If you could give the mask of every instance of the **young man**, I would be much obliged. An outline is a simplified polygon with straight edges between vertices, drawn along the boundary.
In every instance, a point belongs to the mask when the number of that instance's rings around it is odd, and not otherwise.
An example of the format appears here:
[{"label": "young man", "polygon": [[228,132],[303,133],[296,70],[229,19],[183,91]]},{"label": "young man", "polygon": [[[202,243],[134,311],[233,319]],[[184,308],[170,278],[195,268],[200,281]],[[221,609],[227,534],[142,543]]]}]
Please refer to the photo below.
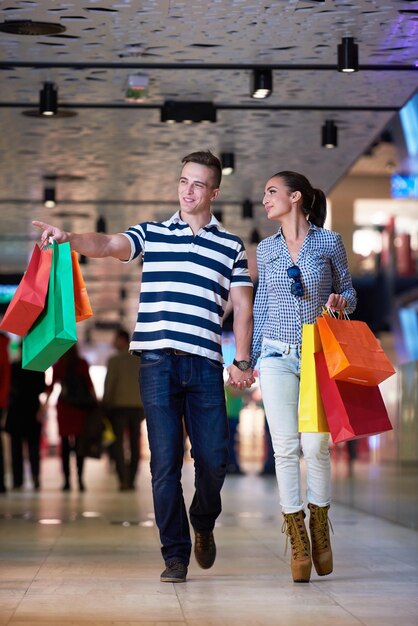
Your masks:
[{"label": "young man", "polygon": [[244,246],[239,238],[227,232],[211,214],[211,203],[219,194],[221,166],[218,158],[208,152],[195,152],[184,157],[178,188],[180,210],[164,223],[144,222],[116,235],[68,233],[42,222],[32,222],[44,231],[40,241],[45,244],[51,236],[59,242],[70,241],[72,248],[85,256],[100,257],[111,256],[126,262],[144,255],[139,310],[130,348],[140,359],[140,390],[145,412],[151,456],[151,471],[155,514],[166,568],[161,575],[161,582],[185,582],[191,551],[191,538],[181,484],[181,472],[183,456],[183,418],[191,443],[191,452],[195,466],[195,492],[189,511],[195,535],[194,553],[198,564],[205,569],[213,565],[216,555],[213,527],[221,511],[220,492],[224,481],[228,456],[228,430],[224,391],[221,343],[222,318],[229,296],[233,307],[236,354],[234,364],[229,369],[229,382],[241,388],[249,387],[254,380],[249,361],[252,332],[252,288]]}]

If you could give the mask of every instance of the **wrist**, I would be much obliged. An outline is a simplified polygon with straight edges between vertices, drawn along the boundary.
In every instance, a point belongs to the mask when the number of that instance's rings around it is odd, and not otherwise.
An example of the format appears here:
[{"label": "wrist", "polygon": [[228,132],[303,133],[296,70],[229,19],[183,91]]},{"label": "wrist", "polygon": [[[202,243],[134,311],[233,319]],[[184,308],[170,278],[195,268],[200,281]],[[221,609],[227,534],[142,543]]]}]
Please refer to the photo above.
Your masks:
[{"label": "wrist", "polygon": [[251,365],[249,358],[247,359],[240,359],[234,358],[233,363],[233,365],[239,369],[239,370],[244,371],[250,369]]}]

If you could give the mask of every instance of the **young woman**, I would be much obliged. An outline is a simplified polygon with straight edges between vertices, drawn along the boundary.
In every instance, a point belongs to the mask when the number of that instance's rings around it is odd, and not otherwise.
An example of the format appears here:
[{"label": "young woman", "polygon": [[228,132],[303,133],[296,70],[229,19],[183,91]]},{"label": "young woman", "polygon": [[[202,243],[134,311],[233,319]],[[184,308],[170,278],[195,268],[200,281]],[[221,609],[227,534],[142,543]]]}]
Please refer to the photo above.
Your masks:
[{"label": "young woman", "polygon": [[[324,306],[334,310],[354,311],[356,296],[348,269],[346,254],[340,235],[323,228],[326,215],[326,198],[322,191],[314,188],[304,176],[296,172],[284,171],[273,175],[266,183],[263,200],[268,219],[281,222],[277,234],[262,241],[257,248],[259,283],[254,304],[254,333],[252,349],[252,366],[260,356],[260,383],[263,401],[274,448],[276,473],[284,522],[283,531],[289,536],[292,550],[291,563],[292,574],[294,582],[309,582],[313,562],[318,575],[326,575],[332,572],[332,554],[329,536],[328,512],[331,497],[330,472],[329,435],[324,433],[304,433],[300,435],[298,431],[298,410],[302,324],[315,322]],[[310,529],[312,552],[305,524],[304,501],[301,488],[300,459],[302,450],[306,465],[307,505],[310,511]]]}]

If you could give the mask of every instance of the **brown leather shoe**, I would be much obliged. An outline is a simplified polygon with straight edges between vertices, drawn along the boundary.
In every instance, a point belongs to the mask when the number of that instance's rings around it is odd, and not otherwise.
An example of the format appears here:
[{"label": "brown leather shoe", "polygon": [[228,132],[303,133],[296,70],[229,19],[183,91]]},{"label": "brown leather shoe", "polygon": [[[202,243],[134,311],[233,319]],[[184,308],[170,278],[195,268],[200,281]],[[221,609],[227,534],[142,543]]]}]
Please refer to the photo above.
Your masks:
[{"label": "brown leather shoe", "polygon": [[195,534],[194,554],[197,562],[202,569],[208,569],[212,567],[216,558],[216,546],[213,533],[212,531],[202,531],[194,530]]}]

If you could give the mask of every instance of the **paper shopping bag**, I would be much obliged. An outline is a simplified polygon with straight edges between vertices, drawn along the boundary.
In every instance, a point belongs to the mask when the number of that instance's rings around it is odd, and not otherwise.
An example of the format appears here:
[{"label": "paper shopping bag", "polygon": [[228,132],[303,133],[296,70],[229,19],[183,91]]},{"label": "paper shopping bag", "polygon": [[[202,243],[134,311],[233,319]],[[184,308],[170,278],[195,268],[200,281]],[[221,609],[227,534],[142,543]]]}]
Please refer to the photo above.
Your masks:
[{"label": "paper shopping bag", "polygon": [[53,241],[52,256],[52,262],[46,306],[23,340],[22,351],[22,368],[31,370],[44,371],[54,363],[77,341],[76,328],[73,283],[70,243],[58,244]]},{"label": "paper shopping bag", "polygon": [[36,244],[33,251],[26,271],[20,282],[18,287],[4,315],[0,328],[6,331],[22,336],[26,334],[37,318],[41,313],[45,305],[51,267],[52,257],[52,248],[41,248]]},{"label": "paper shopping bag", "polygon": [[328,315],[317,318],[318,328],[330,378],[370,386],[375,386],[396,372],[375,336],[365,322],[346,319],[338,319]]},{"label": "paper shopping bag", "polygon": [[314,355],[321,395],[332,439],[334,443],[350,440],[365,436],[378,434],[392,429],[384,402],[378,386],[368,386],[331,379],[329,375],[324,353],[319,351]]},{"label": "paper shopping bag", "polygon": [[324,410],[317,380],[314,353],[322,350],[318,329],[316,324],[303,324],[302,331],[302,341],[299,400],[298,417],[298,428],[299,432],[329,432],[329,429]]},{"label": "paper shopping bag", "polygon": [[93,315],[92,309],[84,280],[78,260],[78,256],[76,252],[72,250],[71,254],[73,275],[74,297],[75,307],[76,323],[87,319]]}]

